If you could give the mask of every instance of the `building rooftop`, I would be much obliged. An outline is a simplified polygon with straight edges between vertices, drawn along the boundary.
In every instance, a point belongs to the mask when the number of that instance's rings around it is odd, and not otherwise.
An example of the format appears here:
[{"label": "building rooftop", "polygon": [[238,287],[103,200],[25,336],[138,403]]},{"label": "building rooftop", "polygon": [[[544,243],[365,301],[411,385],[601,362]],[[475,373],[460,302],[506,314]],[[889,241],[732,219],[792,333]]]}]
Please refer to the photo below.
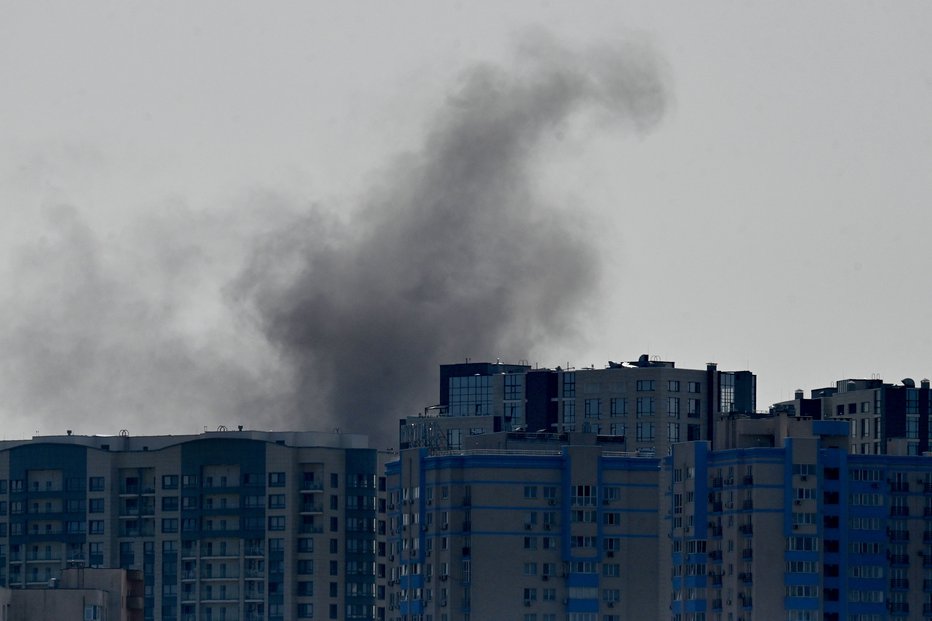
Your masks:
[{"label": "building rooftop", "polygon": [[351,448],[369,448],[368,436],[361,434],[347,434],[336,432],[294,431],[264,431],[243,429],[231,430],[222,427],[215,431],[205,431],[199,434],[181,435],[149,435],[133,436],[124,430],[118,435],[113,436],[101,435],[75,435],[69,431],[64,435],[34,436],[30,439],[0,441],[0,450],[7,450],[21,445],[41,443],[77,445],[95,449],[117,452],[125,452],[158,450],[193,441],[209,439],[244,439],[277,444],[292,447],[309,447],[342,449]]}]

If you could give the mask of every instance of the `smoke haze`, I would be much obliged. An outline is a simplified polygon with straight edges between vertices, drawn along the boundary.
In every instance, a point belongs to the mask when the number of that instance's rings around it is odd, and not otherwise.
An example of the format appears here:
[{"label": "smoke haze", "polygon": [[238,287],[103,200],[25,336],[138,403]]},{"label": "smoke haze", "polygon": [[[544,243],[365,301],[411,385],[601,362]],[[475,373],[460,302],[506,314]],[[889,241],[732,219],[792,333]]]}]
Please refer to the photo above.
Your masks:
[{"label": "smoke haze", "polygon": [[436,365],[465,359],[527,359],[539,343],[571,338],[575,316],[599,291],[599,258],[572,206],[551,204],[536,181],[543,144],[576,123],[594,132],[617,121],[639,133],[661,118],[666,98],[657,62],[646,48],[637,45],[579,53],[566,50],[542,36],[526,38],[513,67],[480,65],[464,72],[454,92],[428,124],[422,148],[392,161],[351,216],[339,217],[325,206],[307,207],[269,193],[255,194],[221,214],[205,214],[179,204],[159,211],[116,238],[99,234],[83,220],[80,206],[56,205],[46,210],[49,226],[46,237],[19,248],[11,267],[16,285],[4,293],[0,344],[5,383],[1,407],[34,419],[43,432],[60,433],[78,420],[114,426],[77,432],[190,433],[201,423],[300,429],[337,429],[370,434],[376,447],[395,445],[397,417],[412,414],[437,399]]},{"label": "smoke haze", "polygon": [[[653,59],[641,48],[574,54],[540,36],[525,41],[517,68],[479,66],[465,72],[460,85],[432,121],[422,149],[393,163],[380,186],[372,190],[361,214],[344,228],[316,219],[297,238],[270,240],[238,284],[239,294],[252,302],[265,334],[288,357],[299,379],[295,402],[307,420],[314,421],[314,412],[328,412],[335,426],[368,432],[393,444],[398,416],[410,415],[437,398],[436,371],[438,363],[460,361],[470,355],[488,359],[498,355],[514,360],[527,357],[537,341],[558,341],[572,332],[573,317],[598,291],[599,260],[571,208],[553,205],[535,192],[534,159],[542,139],[579,114],[593,112],[600,121],[625,121],[639,131],[658,121],[664,107],[664,92]],[[281,264],[299,266],[296,279],[267,278]]]}]

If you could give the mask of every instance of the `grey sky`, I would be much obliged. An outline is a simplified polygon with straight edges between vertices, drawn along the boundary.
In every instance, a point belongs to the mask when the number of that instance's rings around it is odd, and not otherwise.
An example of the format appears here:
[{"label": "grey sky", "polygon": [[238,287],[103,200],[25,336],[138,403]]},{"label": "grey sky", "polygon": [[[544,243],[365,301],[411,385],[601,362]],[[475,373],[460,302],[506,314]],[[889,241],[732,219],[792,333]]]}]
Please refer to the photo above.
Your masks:
[{"label": "grey sky", "polygon": [[[190,432],[220,424],[289,425],[284,404],[296,369],[287,352],[263,335],[261,309],[242,301],[242,278],[261,247],[305,241],[300,227],[328,225],[340,241],[370,221],[364,211],[412,157],[416,159],[470,70],[478,65],[518,72],[525,42],[551,36],[569,54],[627,45],[651,51],[666,89],[662,118],[648,130],[590,107],[554,118],[553,128],[540,134],[515,186],[545,200],[543,208],[567,225],[595,275],[561,301],[560,330],[528,347],[511,332],[471,341],[481,349],[458,352],[461,357],[583,366],[650,352],[694,368],[714,359],[725,369],[749,367],[758,373],[760,406],[844,376],[880,374],[889,381],[932,375],[925,324],[932,295],[923,273],[931,258],[929,201],[932,182],[932,5],[920,2],[891,4],[681,3],[412,3],[182,3],[0,3],[0,176],[2,309],[0,414],[7,438],[73,428],[82,433]],[[300,251],[262,276],[268,283],[293,282],[303,270]],[[435,399],[433,386],[412,408]]]}]

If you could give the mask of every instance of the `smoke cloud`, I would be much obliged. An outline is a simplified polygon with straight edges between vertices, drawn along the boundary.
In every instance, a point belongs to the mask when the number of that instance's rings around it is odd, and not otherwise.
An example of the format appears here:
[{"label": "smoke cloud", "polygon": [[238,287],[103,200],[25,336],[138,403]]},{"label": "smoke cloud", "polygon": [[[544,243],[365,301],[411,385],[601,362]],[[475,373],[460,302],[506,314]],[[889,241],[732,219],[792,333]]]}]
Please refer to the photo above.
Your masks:
[{"label": "smoke cloud", "polygon": [[456,88],[429,122],[422,146],[390,163],[351,213],[301,205],[274,192],[256,193],[219,213],[195,210],[183,204],[160,205],[127,229],[104,231],[83,217],[80,206],[56,205],[47,208],[45,235],[18,247],[9,266],[11,286],[0,293],[0,367],[4,381],[0,407],[48,434],[74,427],[77,433],[191,433],[203,426],[243,424],[251,428],[332,429],[369,434],[375,447],[395,445],[398,417],[414,414],[437,399],[437,365],[466,358],[517,360],[571,336],[578,313],[599,296],[599,256],[587,237],[599,233],[584,226],[571,205],[554,204],[539,188],[540,163],[568,126],[597,131],[617,123],[635,132],[646,131],[661,118],[666,100],[662,74],[651,51],[639,44],[584,52],[568,51],[542,36],[526,37],[512,66],[479,65],[463,73]]},{"label": "smoke cloud", "polygon": [[[487,65],[471,68],[432,122],[422,149],[399,159],[369,196],[360,216],[345,225],[315,215],[298,234],[268,239],[236,286],[239,298],[250,302],[263,331],[296,370],[295,404],[306,425],[320,425],[320,413],[327,413],[331,425],[372,434],[379,441],[394,444],[398,417],[413,414],[437,398],[436,371],[438,363],[461,361],[465,356],[525,358],[539,341],[557,341],[571,333],[574,317],[598,292],[599,261],[576,214],[568,207],[551,204],[535,190],[534,163],[543,139],[581,115],[605,121],[621,121],[640,132],[659,120],[665,105],[664,87],[653,57],[641,46],[574,54],[541,36],[524,43],[517,66],[510,69]],[[282,265],[290,266],[287,278],[276,274]]]}]

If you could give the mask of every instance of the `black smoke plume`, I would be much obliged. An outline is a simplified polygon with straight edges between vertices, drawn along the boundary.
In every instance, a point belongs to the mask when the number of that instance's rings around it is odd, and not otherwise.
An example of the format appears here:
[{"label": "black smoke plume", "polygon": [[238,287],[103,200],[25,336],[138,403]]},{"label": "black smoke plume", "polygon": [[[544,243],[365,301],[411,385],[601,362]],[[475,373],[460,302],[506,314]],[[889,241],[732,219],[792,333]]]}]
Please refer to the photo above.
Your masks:
[{"label": "black smoke plume", "polygon": [[75,433],[190,433],[224,424],[260,428],[328,430],[369,433],[375,447],[395,445],[398,417],[414,414],[437,399],[437,364],[472,358],[517,361],[569,337],[580,312],[599,298],[599,256],[586,236],[598,236],[569,205],[559,205],[540,194],[540,171],[566,128],[596,131],[618,122],[634,131],[646,130],[661,117],[666,98],[654,56],[638,45],[575,54],[539,37],[526,40],[513,67],[481,65],[464,72],[456,90],[429,121],[422,147],[393,161],[350,215],[325,208],[302,208],[276,191],[257,192],[220,211],[192,207],[181,201],[152,204],[120,226],[103,227],[84,216],[81,205],[48,205],[42,236],[23,240],[1,267],[8,285],[0,293],[0,409],[7,417],[5,432]]},{"label": "black smoke plume", "polygon": [[647,129],[661,117],[666,96],[655,59],[645,48],[634,45],[574,54],[538,36],[524,45],[515,68],[480,65],[465,72],[458,88],[431,121],[422,149],[396,160],[351,222],[343,223],[316,212],[284,234],[267,236],[257,248],[253,262],[234,286],[235,296],[249,305],[263,333],[281,351],[295,373],[293,412],[306,428],[334,427],[371,434],[381,447],[395,443],[398,417],[412,414],[436,400],[437,363],[462,361],[465,356],[525,358],[541,343],[566,338],[580,309],[598,296],[599,258],[584,237],[598,232],[581,226],[572,206],[551,204],[535,187],[535,165],[543,142],[565,125],[586,117],[589,125],[620,121],[636,131]]}]

